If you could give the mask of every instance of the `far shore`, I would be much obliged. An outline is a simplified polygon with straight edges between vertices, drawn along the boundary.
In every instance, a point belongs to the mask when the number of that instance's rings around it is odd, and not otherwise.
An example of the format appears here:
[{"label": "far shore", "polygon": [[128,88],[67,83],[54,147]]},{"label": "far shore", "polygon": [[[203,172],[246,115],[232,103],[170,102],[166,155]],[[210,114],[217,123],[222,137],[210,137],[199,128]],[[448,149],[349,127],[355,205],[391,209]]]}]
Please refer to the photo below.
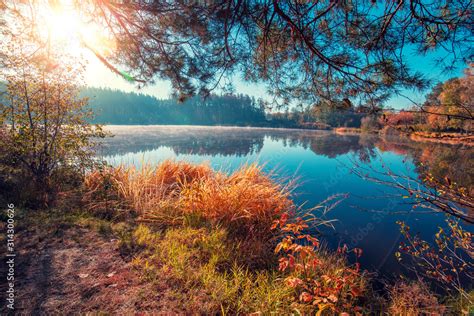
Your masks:
[{"label": "far shore", "polygon": [[[138,127],[151,128],[155,127],[180,128],[193,128],[200,129],[211,128],[234,129],[263,130],[292,131],[308,131],[315,132],[334,133],[338,135],[358,135],[363,134],[380,135],[384,135],[383,130],[365,131],[360,128],[341,127],[330,129],[303,128],[289,127],[271,127],[227,125],[157,125],[119,125],[111,124],[109,125],[103,125],[106,129],[119,127],[120,128],[134,128]],[[451,145],[459,145],[474,146],[474,135],[470,134],[439,132],[409,132],[397,131],[397,135],[407,137],[411,140],[418,142],[429,142],[446,144]]]},{"label": "far shore", "polygon": [[474,135],[470,134],[452,133],[441,133],[419,132],[414,132],[410,134],[410,139],[414,141],[433,142],[439,143],[450,144],[455,145],[460,144],[468,146],[474,146]]},{"label": "far shore", "polygon": [[[427,142],[440,143],[452,145],[459,145],[474,146],[474,135],[470,134],[455,133],[439,132],[406,132],[398,131],[398,135],[407,137],[411,140],[419,142]],[[339,135],[355,135],[367,133],[370,134],[376,134],[383,135],[383,131],[372,131],[366,132],[359,128],[347,128],[343,127],[333,129],[334,132]]]},{"label": "far shore", "polygon": [[126,125],[106,124],[102,124],[106,129],[110,127],[130,128],[141,127],[150,128],[155,127],[180,128],[184,128],[188,127],[193,128],[214,128],[233,129],[237,129],[260,130],[271,130],[292,131],[306,131],[323,132],[330,133],[334,130],[328,129],[302,128],[290,127],[272,127],[250,126],[226,125],[162,125],[158,124],[154,125]]}]

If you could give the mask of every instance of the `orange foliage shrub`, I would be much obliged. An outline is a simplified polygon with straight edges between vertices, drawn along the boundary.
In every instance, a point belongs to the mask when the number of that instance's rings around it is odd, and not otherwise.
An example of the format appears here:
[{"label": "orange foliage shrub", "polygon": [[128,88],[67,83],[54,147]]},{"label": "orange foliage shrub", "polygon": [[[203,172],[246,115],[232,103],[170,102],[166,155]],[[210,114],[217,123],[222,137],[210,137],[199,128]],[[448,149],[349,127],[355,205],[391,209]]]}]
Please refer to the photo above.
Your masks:
[{"label": "orange foliage shrub", "polygon": [[[358,306],[359,300],[365,294],[366,280],[357,263],[353,266],[349,266],[341,254],[349,252],[346,246],[338,250],[338,254],[332,254],[321,249],[319,240],[304,232],[309,228],[308,221],[298,217],[294,218],[286,214],[274,222],[273,228],[279,228],[286,235],[275,249],[275,253],[284,253],[279,260],[279,270],[287,273],[286,283],[294,290],[295,300],[294,307],[305,314],[313,314],[318,311],[317,315],[324,311],[334,314],[349,312],[362,312],[362,307]],[[362,255],[362,249],[356,248],[352,250],[358,258]]]},{"label": "orange foliage shrub", "polygon": [[383,125],[384,126],[410,126],[415,124],[416,122],[415,114],[411,112],[402,111],[398,113],[393,113],[387,112],[383,114],[384,115],[379,118],[379,123]]}]

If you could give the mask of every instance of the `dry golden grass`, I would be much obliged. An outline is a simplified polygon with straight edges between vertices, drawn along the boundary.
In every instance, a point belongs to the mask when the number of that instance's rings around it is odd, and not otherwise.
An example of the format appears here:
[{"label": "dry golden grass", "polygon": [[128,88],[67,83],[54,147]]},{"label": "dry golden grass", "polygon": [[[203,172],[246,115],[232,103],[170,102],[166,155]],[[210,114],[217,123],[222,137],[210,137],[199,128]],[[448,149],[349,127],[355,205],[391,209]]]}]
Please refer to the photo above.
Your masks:
[{"label": "dry golden grass", "polygon": [[244,228],[247,230],[240,233],[261,234],[268,233],[273,220],[280,216],[283,212],[291,210],[294,206],[291,200],[289,187],[274,181],[269,176],[264,174],[258,165],[249,165],[243,167],[229,176],[219,173],[214,177],[203,179],[183,188],[179,198],[178,205],[186,212],[196,212],[213,221],[229,225],[235,228]]},{"label": "dry golden grass", "polygon": [[214,171],[206,164],[197,165],[184,162],[177,162],[168,160],[155,167],[146,166],[139,170],[132,167],[127,168],[122,166],[92,172],[86,176],[84,198],[91,211],[108,211],[114,209],[129,209],[138,214],[141,220],[166,225],[175,224],[183,220],[186,215],[197,215],[212,223],[225,225],[231,233],[265,236],[270,234],[271,223],[284,212],[293,210],[295,207],[290,198],[290,185],[284,185],[263,172],[261,167],[254,164],[244,166],[230,175]]}]

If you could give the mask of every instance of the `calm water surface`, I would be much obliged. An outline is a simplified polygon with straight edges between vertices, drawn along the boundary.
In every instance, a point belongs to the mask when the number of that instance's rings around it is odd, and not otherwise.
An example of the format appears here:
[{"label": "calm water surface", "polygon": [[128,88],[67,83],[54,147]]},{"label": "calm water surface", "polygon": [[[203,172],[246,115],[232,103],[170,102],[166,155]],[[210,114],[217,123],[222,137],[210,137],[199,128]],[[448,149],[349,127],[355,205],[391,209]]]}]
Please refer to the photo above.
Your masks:
[{"label": "calm water surface", "polygon": [[336,220],[334,229],[324,229],[322,238],[332,249],[345,243],[352,247],[363,248],[361,263],[364,268],[388,276],[398,274],[402,268],[393,255],[402,239],[396,221],[401,220],[411,226],[413,232],[418,232],[427,239],[444,223],[444,216],[410,211],[409,200],[390,197],[398,191],[390,187],[364,180],[350,171],[355,163],[370,169],[369,173],[387,170],[414,177],[418,176],[419,168],[428,168],[433,174],[441,176],[448,175],[457,182],[472,188],[474,151],[465,147],[412,142],[401,138],[383,139],[375,136],[357,135],[336,135],[331,132],[250,128],[171,126],[108,126],[107,130],[116,136],[105,140],[100,152],[103,159],[113,165],[125,164],[139,167],[144,164],[156,164],[166,159],[186,160],[192,162],[208,162],[213,168],[230,172],[244,164],[254,162],[264,163],[266,171],[277,169],[281,177],[299,177],[299,186],[295,192],[294,200],[300,204],[305,202],[308,207],[314,205],[337,193],[347,193],[348,197],[325,217]]}]

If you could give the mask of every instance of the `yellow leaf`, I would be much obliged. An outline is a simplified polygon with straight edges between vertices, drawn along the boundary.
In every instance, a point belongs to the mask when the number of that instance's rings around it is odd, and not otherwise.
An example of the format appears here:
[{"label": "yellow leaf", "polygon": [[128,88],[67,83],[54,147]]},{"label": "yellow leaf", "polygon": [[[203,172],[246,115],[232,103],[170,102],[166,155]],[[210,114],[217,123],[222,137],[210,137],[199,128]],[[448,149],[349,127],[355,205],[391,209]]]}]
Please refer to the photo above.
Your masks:
[{"label": "yellow leaf", "polygon": [[318,307],[319,309],[317,313],[316,312],[316,316],[321,316],[323,311],[331,307],[331,304],[319,304]]}]

